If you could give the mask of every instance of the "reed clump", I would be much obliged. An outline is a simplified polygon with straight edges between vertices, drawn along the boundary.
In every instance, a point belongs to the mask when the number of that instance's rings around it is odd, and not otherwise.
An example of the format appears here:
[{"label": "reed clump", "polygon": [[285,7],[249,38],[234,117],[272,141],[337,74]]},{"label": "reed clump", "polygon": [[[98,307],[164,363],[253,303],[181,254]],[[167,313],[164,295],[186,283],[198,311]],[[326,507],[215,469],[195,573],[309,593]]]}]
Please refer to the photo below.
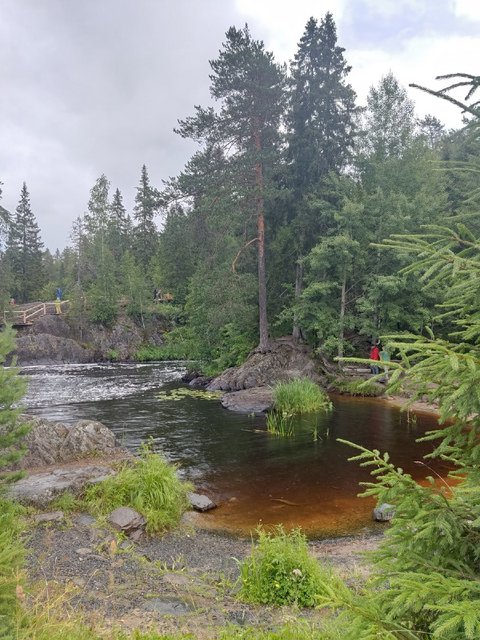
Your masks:
[{"label": "reed clump", "polygon": [[292,436],[295,431],[295,416],[311,413],[328,412],[332,410],[333,406],[326,392],[311,380],[307,378],[299,378],[288,382],[277,383],[273,391],[273,408],[267,416],[266,422],[268,431],[277,435],[286,436]]}]

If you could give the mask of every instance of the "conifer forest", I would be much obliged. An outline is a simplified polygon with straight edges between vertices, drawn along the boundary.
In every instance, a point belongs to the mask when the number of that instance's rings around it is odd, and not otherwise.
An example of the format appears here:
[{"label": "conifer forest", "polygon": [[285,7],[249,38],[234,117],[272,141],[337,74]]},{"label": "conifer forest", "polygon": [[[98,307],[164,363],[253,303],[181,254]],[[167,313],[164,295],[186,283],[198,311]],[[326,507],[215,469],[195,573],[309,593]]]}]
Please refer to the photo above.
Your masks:
[{"label": "conifer forest", "polygon": [[[446,294],[444,286],[423,287],[418,269],[409,269],[410,252],[386,247],[384,242],[395,235],[417,234],[432,225],[444,226],[467,217],[475,197],[476,175],[464,166],[478,157],[480,143],[469,127],[447,131],[434,113],[418,119],[413,102],[391,72],[375,81],[364,104],[359,104],[349,81],[348,53],[339,45],[333,16],[328,12],[322,20],[309,19],[290,67],[280,65],[247,28],[229,28],[217,58],[209,62],[211,105],[195,107],[190,115],[179,114],[177,134],[197,143],[197,149],[180,174],[152,185],[148,166],[141,167],[133,211],[126,211],[120,190],[102,173],[91,187],[89,199],[73,226],[68,247],[54,253],[44,248],[26,182],[22,187],[16,211],[1,210],[0,303],[54,300],[57,287],[71,303],[71,313],[81,320],[111,325],[123,308],[137,320],[154,312],[153,296],[167,296],[176,326],[169,334],[165,355],[200,359],[216,370],[241,363],[254,346],[266,347],[270,338],[286,334],[301,338],[328,358],[365,354],[366,344],[378,335],[402,332],[422,333],[428,326],[441,335],[450,330],[449,319],[439,319],[437,306]],[[479,221],[470,219],[473,233]]]}]

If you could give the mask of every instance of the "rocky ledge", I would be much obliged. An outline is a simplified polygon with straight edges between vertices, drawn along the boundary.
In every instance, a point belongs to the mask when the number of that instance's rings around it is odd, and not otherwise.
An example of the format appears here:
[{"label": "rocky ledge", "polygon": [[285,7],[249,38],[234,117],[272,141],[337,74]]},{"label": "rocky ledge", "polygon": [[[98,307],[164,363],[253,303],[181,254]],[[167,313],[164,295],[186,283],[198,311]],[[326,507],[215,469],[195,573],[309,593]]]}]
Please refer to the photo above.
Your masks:
[{"label": "rocky ledge", "polygon": [[272,341],[268,351],[255,350],[251,353],[246,361],[240,366],[228,369],[215,379],[207,386],[207,390],[239,391],[245,389],[270,386],[275,383],[305,377],[309,378],[320,384],[325,382],[317,362],[314,358],[312,350],[306,345],[297,343],[291,336]]}]

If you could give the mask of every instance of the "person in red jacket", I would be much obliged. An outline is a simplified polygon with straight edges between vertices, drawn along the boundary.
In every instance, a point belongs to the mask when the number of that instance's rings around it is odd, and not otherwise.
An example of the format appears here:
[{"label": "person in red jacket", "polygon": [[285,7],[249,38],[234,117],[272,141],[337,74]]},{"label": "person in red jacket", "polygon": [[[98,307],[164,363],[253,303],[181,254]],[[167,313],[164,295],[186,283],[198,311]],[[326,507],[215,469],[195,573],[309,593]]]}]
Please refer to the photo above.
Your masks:
[{"label": "person in red jacket", "polygon": [[[380,353],[379,346],[378,344],[374,344],[371,349],[370,351],[370,355],[369,356],[370,360],[379,361],[380,359]],[[379,373],[379,369],[378,365],[374,364],[373,364],[369,366],[373,375],[378,375]]]}]

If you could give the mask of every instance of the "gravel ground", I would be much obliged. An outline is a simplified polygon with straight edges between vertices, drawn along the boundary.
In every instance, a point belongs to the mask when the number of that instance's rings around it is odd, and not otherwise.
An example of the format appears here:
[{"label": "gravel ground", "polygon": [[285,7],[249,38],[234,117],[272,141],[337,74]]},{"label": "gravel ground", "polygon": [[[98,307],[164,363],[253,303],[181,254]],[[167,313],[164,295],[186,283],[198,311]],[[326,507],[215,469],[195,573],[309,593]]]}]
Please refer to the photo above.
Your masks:
[{"label": "gravel ground", "polygon": [[[245,605],[234,598],[239,571],[237,562],[250,552],[251,541],[195,529],[187,524],[161,538],[145,538],[138,543],[120,542],[106,529],[99,528],[88,515],[74,515],[69,522],[36,525],[28,539],[29,555],[27,565],[28,577],[41,589],[48,585],[59,584],[61,588],[68,587],[65,604],[82,613],[100,629],[122,628],[147,630],[153,628],[164,633],[191,633],[199,640],[215,639],[220,628],[227,623],[268,628],[275,627],[296,618],[320,619],[323,612]],[[381,538],[377,533],[363,536],[310,542],[311,551],[320,559],[327,561],[345,576],[362,575],[368,570],[361,556],[362,552],[375,547]]]}]

